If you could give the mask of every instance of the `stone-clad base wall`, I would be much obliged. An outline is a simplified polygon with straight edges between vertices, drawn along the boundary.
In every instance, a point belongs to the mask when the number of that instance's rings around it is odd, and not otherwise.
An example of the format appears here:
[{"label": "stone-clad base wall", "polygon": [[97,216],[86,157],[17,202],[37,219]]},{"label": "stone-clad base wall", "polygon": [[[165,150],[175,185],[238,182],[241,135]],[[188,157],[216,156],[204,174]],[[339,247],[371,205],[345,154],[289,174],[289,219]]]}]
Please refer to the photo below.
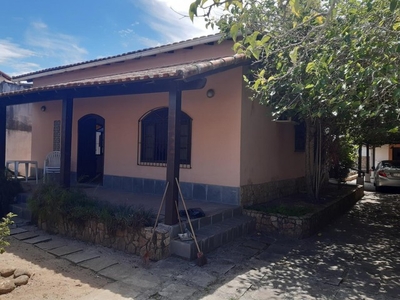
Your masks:
[{"label": "stone-clad base wall", "polygon": [[251,205],[268,202],[268,200],[275,199],[280,197],[287,196],[299,192],[305,185],[305,177],[298,178],[278,181],[268,182],[260,184],[252,184],[246,185],[241,187],[241,205]]},{"label": "stone-clad base wall", "polygon": [[364,191],[362,186],[359,186],[337,201],[329,203],[325,207],[314,213],[307,214],[300,217],[293,217],[276,214],[270,214],[253,210],[245,209],[243,213],[256,219],[256,230],[264,233],[295,238],[305,238],[314,234],[353,206],[357,201],[363,197]]},{"label": "stone-clad base wall", "polygon": [[49,227],[45,221],[39,220],[38,225],[43,230],[63,235],[84,241],[105,246],[126,252],[142,256],[148,251],[151,260],[162,260],[170,255],[169,245],[170,243],[170,231],[168,227],[158,226],[151,241],[153,227],[148,227],[137,230],[129,228],[123,230],[119,229],[111,231],[102,223],[96,220],[92,220],[77,224],[65,219],[61,219],[56,225]]}]

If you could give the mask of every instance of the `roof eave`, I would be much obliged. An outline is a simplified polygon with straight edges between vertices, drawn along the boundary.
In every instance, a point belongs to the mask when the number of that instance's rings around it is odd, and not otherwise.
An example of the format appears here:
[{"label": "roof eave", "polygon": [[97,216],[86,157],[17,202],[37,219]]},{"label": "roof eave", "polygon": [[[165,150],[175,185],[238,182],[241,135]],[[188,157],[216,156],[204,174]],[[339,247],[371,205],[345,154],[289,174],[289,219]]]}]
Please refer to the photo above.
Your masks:
[{"label": "roof eave", "polygon": [[203,44],[220,41],[222,34],[215,34],[217,35],[208,36],[200,38],[167,45],[133,53],[129,54],[112,57],[108,59],[102,59],[76,65],[68,66],[53,70],[45,71],[39,71],[35,73],[23,75],[15,76],[14,75],[13,80],[24,81],[30,81],[37,78],[54,75],[77,70],[100,66],[108,64],[116,63],[154,55],[165,53]]}]

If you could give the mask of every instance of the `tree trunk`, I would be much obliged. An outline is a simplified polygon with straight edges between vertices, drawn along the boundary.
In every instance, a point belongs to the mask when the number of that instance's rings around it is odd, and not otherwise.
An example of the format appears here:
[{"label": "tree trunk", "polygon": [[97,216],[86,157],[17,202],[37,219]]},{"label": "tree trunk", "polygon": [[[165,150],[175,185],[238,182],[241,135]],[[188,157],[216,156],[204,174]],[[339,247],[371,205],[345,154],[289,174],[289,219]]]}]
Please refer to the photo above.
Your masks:
[{"label": "tree trunk", "polygon": [[306,119],[306,139],[305,164],[307,192],[308,198],[313,201],[318,201],[320,196],[320,191],[323,183],[325,174],[324,169],[326,161],[326,155],[322,152],[324,151],[323,142],[324,139],[322,129],[321,120],[316,120]]}]

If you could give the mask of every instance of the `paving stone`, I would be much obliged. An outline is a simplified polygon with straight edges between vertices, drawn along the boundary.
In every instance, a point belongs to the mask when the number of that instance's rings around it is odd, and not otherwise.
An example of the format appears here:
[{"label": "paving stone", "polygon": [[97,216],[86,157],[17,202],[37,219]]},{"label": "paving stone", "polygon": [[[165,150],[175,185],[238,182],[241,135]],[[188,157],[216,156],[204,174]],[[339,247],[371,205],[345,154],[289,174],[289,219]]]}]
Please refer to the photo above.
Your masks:
[{"label": "paving stone", "polygon": [[278,300],[282,299],[286,300],[285,291],[281,290],[277,288],[273,288],[272,286],[264,286],[252,291],[250,290],[245,293],[240,299],[247,300],[247,299],[252,300],[269,300],[273,299],[274,300]]},{"label": "paving stone", "polygon": [[52,238],[49,236],[38,236],[33,238],[25,240],[24,241],[24,242],[30,244],[34,244],[50,241]]},{"label": "paving stone", "polygon": [[345,270],[343,267],[337,266],[326,266],[323,268],[319,268],[316,273],[317,278],[321,280],[323,282],[327,284],[338,286],[343,280],[345,274]]},{"label": "paving stone", "polygon": [[81,300],[106,300],[110,299],[115,300],[137,299],[140,294],[140,291],[136,290],[132,285],[119,281],[112,283],[106,285],[101,289],[95,291],[78,299]]},{"label": "paving stone", "polygon": [[28,220],[17,217],[13,217],[15,218],[12,218],[12,220],[16,226],[22,226],[29,223],[29,221]]},{"label": "paving stone", "polygon": [[67,242],[64,240],[51,240],[51,241],[35,244],[35,246],[39,248],[47,251],[50,250],[62,247],[67,245]]},{"label": "paving stone", "polygon": [[[168,278],[174,278],[189,269],[193,267],[190,262],[187,261],[180,258],[174,257],[168,257],[167,259],[158,261],[151,265],[151,267],[149,271],[150,272],[155,275]],[[208,266],[210,265],[208,264],[203,267],[204,268]]]},{"label": "paving stone", "polygon": [[90,269],[95,272],[98,272],[104,269],[114,265],[118,264],[118,262],[109,258],[99,257],[100,258],[96,258],[79,263],[80,266]]},{"label": "paving stone", "polygon": [[136,271],[134,275],[126,277],[127,278],[122,279],[122,282],[129,284],[137,288],[137,290],[144,292],[148,290],[152,290],[154,289],[155,291],[160,287],[162,283],[161,279],[157,276],[150,273],[146,271],[140,270]]},{"label": "paving stone", "polygon": [[251,237],[251,239],[256,240],[260,242],[262,242],[269,245],[273,244],[278,240],[274,237],[262,234],[256,234]]},{"label": "paving stone", "polygon": [[[389,299],[387,298],[382,298],[377,296],[379,295],[367,295],[364,293],[356,289],[350,288],[343,288],[337,292],[334,298],[336,300],[361,300],[359,299],[366,300],[372,300]],[[393,298],[393,300],[395,299],[397,298]]]},{"label": "paving stone", "polygon": [[99,274],[110,279],[117,281],[122,280],[137,273],[139,271],[138,270],[129,266],[121,265],[122,264],[118,264],[106,268],[100,271]]},{"label": "paving stone", "polygon": [[218,287],[218,292],[229,296],[233,298],[239,298],[244,295],[247,290],[251,287],[252,283],[243,280],[239,278],[235,278],[230,281],[226,283],[219,288]]},{"label": "paving stone", "polygon": [[268,247],[270,245],[268,244],[254,240],[250,239],[247,240],[246,239],[242,245],[246,247],[255,249],[260,250],[262,250]]},{"label": "paving stone", "polygon": [[214,259],[209,259],[208,264],[202,267],[202,269],[212,274],[214,274],[223,275],[227,273],[237,265],[233,262],[228,260]]},{"label": "paving stone", "polygon": [[27,232],[29,231],[26,232],[13,235],[13,237],[19,240],[24,240],[33,238],[39,236],[39,234],[34,232]]},{"label": "paving stone", "polygon": [[79,246],[71,246],[67,245],[65,246],[64,246],[50,250],[48,252],[54,255],[58,256],[62,256],[70,254],[84,250],[83,249],[83,248]]},{"label": "paving stone", "polygon": [[260,253],[257,257],[260,261],[261,260],[269,262],[275,262],[280,260],[284,258],[284,256],[283,254],[279,254],[263,251],[265,252]]},{"label": "paving stone", "polygon": [[217,279],[216,277],[206,272],[199,268],[195,267],[193,268],[188,270],[181,275],[180,275],[176,278],[179,280],[184,280],[189,282],[193,284],[193,285],[197,285],[205,288],[215,282]]},{"label": "paving stone", "polygon": [[100,257],[100,254],[98,253],[82,252],[78,252],[72,254],[66,255],[62,258],[64,258],[76,264],[78,264],[82,262]]},{"label": "paving stone", "polygon": [[270,245],[265,251],[271,253],[279,254],[283,255],[287,255],[292,249],[292,247],[282,244],[272,244],[274,245]]},{"label": "paving stone", "polygon": [[169,285],[160,291],[158,294],[169,299],[180,300],[192,299],[191,296],[198,290],[193,287],[179,283],[174,283]]},{"label": "paving stone", "polygon": [[27,230],[23,228],[17,227],[15,228],[11,228],[10,231],[10,235],[14,235],[22,233],[27,232]]},{"label": "paving stone", "polygon": [[266,273],[258,269],[253,269],[239,275],[238,278],[243,279],[243,280],[253,284],[261,280],[262,280]]},{"label": "paving stone", "polygon": [[232,252],[235,252],[240,254],[247,258],[254,256],[260,252],[258,251],[260,250],[247,247],[241,245],[232,249]]}]

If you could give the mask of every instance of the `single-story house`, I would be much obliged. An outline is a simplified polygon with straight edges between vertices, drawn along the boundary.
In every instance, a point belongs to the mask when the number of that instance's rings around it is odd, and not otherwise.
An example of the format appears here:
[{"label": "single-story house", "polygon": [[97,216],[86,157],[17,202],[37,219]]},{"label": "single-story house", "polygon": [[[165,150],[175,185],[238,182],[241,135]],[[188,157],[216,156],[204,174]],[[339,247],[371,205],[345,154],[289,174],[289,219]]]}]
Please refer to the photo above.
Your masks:
[{"label": "single-story house", "polygon": [[165,224],[176,224],[177,218],[174,203],[178,193],[174,179],[179,178],[186,198],[222,203],[241,205],[265,201],[269,198],[293,193],[304,184],[304,131],[292,121],[274,122],[267,107],[249,99],[251,95],[243,80],[243,76],[248,70],[251,63],[244,55],[236,54],[232,51],[233,42],[229,40],[219,42],[221,35],[213,35],[180,42],[104,58],[63,66],[56,67],[13,77],[13,80],[31,82],[32,88],[0,94],[0,165],[4,165],[5,155],[5,115],[7,106],[19,104],[32,103],[32,134],[31,159],[38,161],[41,169],[46,155],[53,150],[61,150],[61,183],[66,186],[78,182],[85,182],[137,193],[163,194],[165,182],[169,182]]}]

